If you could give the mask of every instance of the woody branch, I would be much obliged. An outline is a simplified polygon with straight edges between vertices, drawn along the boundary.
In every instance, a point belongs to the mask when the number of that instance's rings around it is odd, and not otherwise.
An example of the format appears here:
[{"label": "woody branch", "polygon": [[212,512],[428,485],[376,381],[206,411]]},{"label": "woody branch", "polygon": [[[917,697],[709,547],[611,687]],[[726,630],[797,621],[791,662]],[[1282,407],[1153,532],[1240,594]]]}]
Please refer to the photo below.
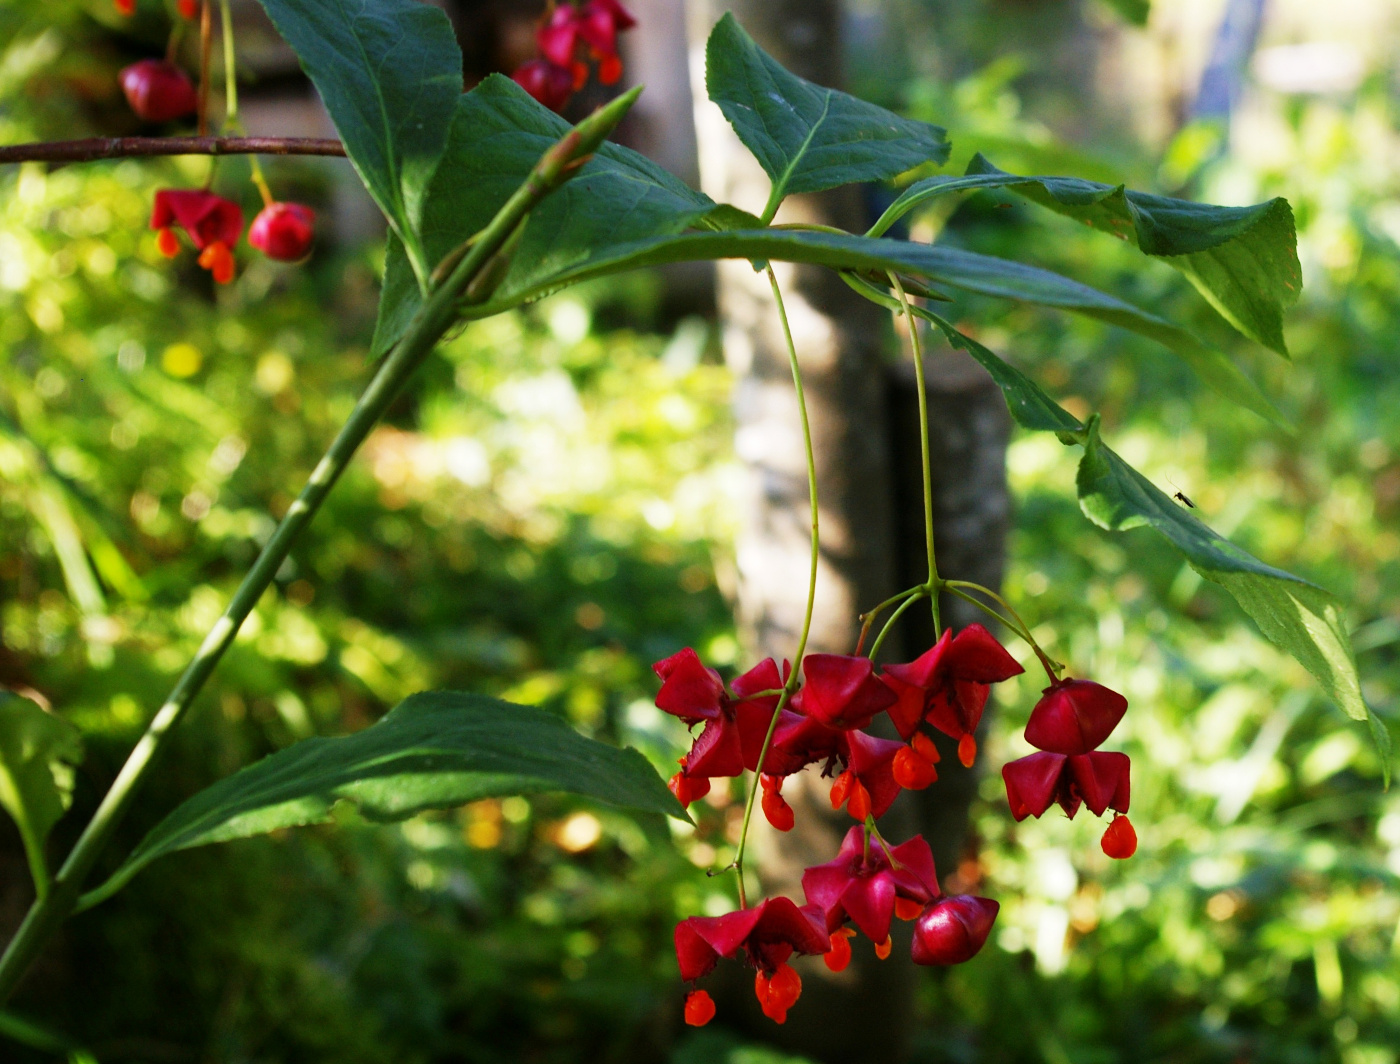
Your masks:
[{"label": "woody branch", "polygon": [[40,142],[0,147],[0,165],[36,161],[43,162],[74,163],[120,158],[186,155],[232,155],[245,154],[323,156],[345,156],[345,149],[337,139],[316,138],[183,136],[179,137],[103,137],[64,141]]}]

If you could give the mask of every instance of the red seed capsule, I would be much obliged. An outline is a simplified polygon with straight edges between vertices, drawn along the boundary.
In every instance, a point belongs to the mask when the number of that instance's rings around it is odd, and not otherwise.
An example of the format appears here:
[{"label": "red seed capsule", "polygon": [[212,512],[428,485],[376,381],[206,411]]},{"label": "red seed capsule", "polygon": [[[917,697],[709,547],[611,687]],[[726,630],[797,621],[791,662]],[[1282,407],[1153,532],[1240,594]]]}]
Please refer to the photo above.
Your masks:
[{"label": "red seed capsule", "polygon": [[683,806],[687,807],[694,801],[707,795],[711,788],[710,780],[705,777],[687,777],[684,772],[678,772],[668,781],[668,787]]},{"label": "red seed capsule", "polygon": [[1136,851],[1138,842],[1135,830],[1126,815],[1117,815],[1106,829],[1101,841],[1101,846],[1104,853],[1111,858],[1123,860],[1132,857]]},{"label": "red seed capsule", "polygon": [[761,800],[762,809],[767,820],[777,831],[786,832],[792,830],[795,823],[794,812],[779,792],[769,792],[764,794]]},{"label": "red seed capsule", "polygon": [[198,257],[198,265],[210,271],[215,282],[219,284],[227,284],[232,281],[235,273],[235,259],[229,247],[221,241],[216,241],[205,248]]},{"label": "red seed capsule", "polygon": [[249,230],[248,242],[275,261],[297,262],[305,258],[309,252],[314,236],[314,211],[300,204],[276,202],[266,205],[255,218]]},{"label": "red seed capsule", "polygon": [[999,903],[993,900],[967,895],[953,895],[940,899],[929,906],[915,924],[911,954],[914,962],[921,965],[949,965],[962,963],[972,958],[983,947],[999,910]]},{"label": "red seed capsule", "polygon": [[685,1023],[692,1026],[704,1026],[713,1018],[716,1012],[716,1007],[710,995],[705,990],[695,990],[687,995],[684,1008]]},{"label": "red seed capsule", "polygon": [[857,780],[853,783],[847,806],[847,811],[854,819],[863,822],[870,816],[872,807],[871,798],[866,787]]},{"label": "red seed capsule", "polygon": [[975,761],[977,752],[977,743],[975,737],[971,734],[963,734],[958,743],[958,754],[961,764],[969,769]]},{"label": "red seed capsule", "polygon": [[192,114],[197,110],[197,97],[194,85],[184,71],[170,62],[147,58],[125,68],[119,73],[119,81],[130,106],[137,116],[147,122],[167,122]]},{"label": "red seed capsule", "polygon": [[841,928],[831,934],[830,938],[831,948],[829,952],[823,955],[824,962],[830,971],[837,973],[844,971],[849,965],[852,958],[852,949],[849,941],[855,934],[854,930],[847,928]]},{"label": "red seed capsule", "polygon": [[893,776],[901,787],[908,790],[922,790],[938,779],[936,767],[910,747],[904,747],[896,753],[893,763]]},{"label": "red seed capsule", "polygon": [[1069,755],[1079,755],[1097,749],[1108,737],[1122,718],[1127,708],[1127,700],[1120,694],[1095,682],[1086,680],[1067,680],[1047,688],[1031,713],[1025,731],[1026,740],[1040,750]]}]

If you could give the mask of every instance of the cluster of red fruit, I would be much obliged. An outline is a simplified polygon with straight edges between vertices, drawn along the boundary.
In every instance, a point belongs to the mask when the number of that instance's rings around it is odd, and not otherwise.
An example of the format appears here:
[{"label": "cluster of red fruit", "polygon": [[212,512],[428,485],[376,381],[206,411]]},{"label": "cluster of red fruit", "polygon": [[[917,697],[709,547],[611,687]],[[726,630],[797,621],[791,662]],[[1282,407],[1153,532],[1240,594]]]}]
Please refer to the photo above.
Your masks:
[{"label": "cluster of red fruit", "polygon": [[522,64],[512,76],[532,97],[551,110],[560,111],[573,94],[584,87],[589,77],[588,57],[597,63],[599,81],[604,85],[614,85],[622,75],[622,64],[616,45],[618,32],[633,27],[637,20],[616,0],[587,0],[580,5],[565,3],[552,7],[535,34],[540,56]]},{"label": "cluster of red fruit", "polygon": [[[780,832],[794,827],[793,811],[781,794],[786,777],[821,762],[823,777],[833,777],[830,801],[860,822],[849,831],[834,861],[807,869],[801,881],[807,905],[779,896],[719,917],[688,917],[676,927],[675,946],[682,979],[692,983],[710,973],[721,957],[742,958],[757,970],[755,991],[764,1013],[780,1024],[801,993],[801,978],[788,962],[793,954],[821,954],[831,971],[843,971],[851,957],[849,922],[872,940],[879,958],[889,956],[891,919],[915,920],[911,958],[924,966],[966,962],[982,948],[996,918],[999,903],[986,898],[941,894],[929,844],[920,836],[890,846],[874,825],[903,789],[922,789],[937,780],[934,728],[958,741],[959,760],[969,768],[977,756],[975,733],[992,685],[1025,671],[990,633],[974,623],[955,636],[949,631],[917,661],[877,669],[867,657],[811,654],[802,659],[803,684],[780,711],[779,702],[791,668],[767,659],[726,686],[688,647],[653,666],[663,683],[655,704],[690,725],[704,725],[669,786],[685,806],[709,792],[712,779],[758,771],[765,817]],[[1098,683],[1053,678],[1031,715],[1026,738],[1044,751],[1006,766],[1005,775],[1012,809],[1018,820],[1059,800],[1071,817],[1082,802],[1101,815],[1110,805],[1121,814],[1128,806],[1128,757],[1094,751],[1122,716],[1127,701]],[[1137,844],[1126,816],[1117,816],[1103,838],[1104,853],[1117,858],[1129,857]],[[714,1004],[707,991],[692,989],[685,1002],[686,1022],[701,1026],[714,1016]],[[880,713],[888,713],[903,742],[883,739],[864,731]]]},{"label": "cluster of red fruit", "polygon": [[[204,190],[164,190],[156,193],[150,225],[158,231],[157,248],[169,258],[178,254],[181,246],[174,229],[183,230],[198,253],[198,265],[209,270],[218,284],[231,282],[235,271],[234,249],[243,232],[243,211],[237,203]],[[186,73],[169,60],[145,59],[127,67],[120,72],[121,87],[134,113],[145,122],[169,122],[194,114],[198,108],[198,92]],[[248,230],[248,242],[273,260],[295,262],[307,257],[314,238],[314,211],[301,204],[276,201],[264,193],[265,204]]]}]

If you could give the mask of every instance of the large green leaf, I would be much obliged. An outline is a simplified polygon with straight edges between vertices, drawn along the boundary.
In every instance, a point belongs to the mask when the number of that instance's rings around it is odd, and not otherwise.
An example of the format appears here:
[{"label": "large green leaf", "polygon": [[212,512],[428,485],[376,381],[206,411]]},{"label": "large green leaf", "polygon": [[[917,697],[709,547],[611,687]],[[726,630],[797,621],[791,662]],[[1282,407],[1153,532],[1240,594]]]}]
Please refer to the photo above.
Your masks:
[{"label": "large green leaf", "polygon": [[[614,246],[647,237],[675,233],[715,209],[715,203],[636,152],[618,145],[604,144],[580,172],[531,213],[500,292],[525,290]],[[424,212],[424,248],[429,262],[435,264],[481,229],[519,186],[544,152],[569,130],[569,124],[534,100],[512,80],[495,74],[458,100],[443,158],[429,186]],[[421,301],[401,245],[391,239],[373,350],[382,353],[401,335]]]},{"label": "large green leaf", "polygon": [[1094,523],[1111,530],[1123,530],[1149,524],[1179,548],[1196,571],[1228,590],[1268,639],[1306,667],[1327,694],[1350,718],[1367,722],[1380,753],[1387,785],[1389,780],[1389,733],[1362,697],[1358,672],[1340,602],[1330,593],[1287,572],[1266,565],[1211,530],[1100,442],[1096,417],[1088,425],[1078,477],[1081,507]]},{"label": "large green leaf", "polygon": [[442,154],[454,108],[462,87],[462,58],[449,20],[440,8],[413,0],[261,0],[278,31],[288,40],[323,99],[359,176],[408,250],[409,259],[420,280],[425,280],[429,266],[421,245],[423,203],[428,184]]},{"label": "large green leaf", "polygon": [[440,691],[413,695],[372,726],[345,738],[307,738],[204,789],[173,811],[151,831],[114,876],[93,894],[105,898],[153,860],[178,850],[257,835],[283,828],[326,821],[337,801],[353,801],[370,820],[399,820],[422,810],[454,806],[488,797],[564,790],[626,808],[684,818],[686,814],[647,760],[635,750],[618,748],[581,736],[556,715],[474,694]]},{"label": "large green leaf", "polygon": [[770,219],[784,195],[811,192],[856,182],[886,179],[927,162],[945,162],[951,149],[941,128],[905,118],[841,92],[813,84],[791,73],[760,48],[729,13],[715,25],[707,43],[707,92],[772,180],[772,192],[763,218]]},{"label": "large green leaf", "polygon": [[1169,347],[1189,363],[1206,382],[1226,396],[1279,425],[1287,424],[1255,384],[1219,350],[1205,344],[1186,330],[1122,300],[1049,271],[1017,262],[955,249],[880,238],[787,229],[738,230],[691,232],[602,248],[567,269],[541,277],[520,288],[509,281],[479,313],[493,313],[569,283],[641,267],[680,261],[732,258],[802,262],[853,270],[896,270],[969,291],[1080,313],[1143,334]]},{"label": "large green leaf", "polygon": [[1027,429],[1057,432],[1063,441],[1085,446],[1077,478],[1081,507],[1094,523],[1116,532],[1149,525],[1179,549],[1202,576],[1226,588],[1267,638],[1301,663],[1315,677],[1328,696],[1351,718],[1367,722],[1380,755],[1387,785],[1390,772],[1390,736],[1384,724],[1365,703],[1351,643],[1339,603],[1330,593],[1285,571],[1269,566],[1216,533],[1101,442],[1097,415],[1086,426],[1059,405],[1023,373],[937,315],[925,312],[955,347],[965,350],[984,366],[1002,390],[1012,417]]},{"label": "large green leaf", "polygon": [[1148,525],[1172,542],[1195,567],[1213,572],[1238,572],[1305,585],[1305,581],[1282,570],[1269,566],[1214,532],[1183,505],[1173,500],[1100,441],[1097,416],[1090,419],[1083,441],[1085,448],[1077,479],[1081,507],[1090,519],[1105,529],[1120,531]]},{"label": "large green leaf", "polygon": [[82,744],[78,730],[65,720],[45,711],[37,704],[7,691],[0,691],[0,804],[16,822],[32,868],[42,891],[45,879],[43,847],[50,831],[69,806],[74,782],[72,766],[82,759]]},{"label": "large green leaf", "polygon": [[1287,352],[1282,331],[1282,314],[1301,294],[1301,276],[1292,211],[1282,197],[1249,207],[1223,207],[1153,195],[1076,178],[1054,177],[1022,177],[997,170],[980,155],[974,156],[964,177],[931,177],[908,187],[869,232],[880,236],[896,219],[932,197],[975,189],[1008,188],[1052,210],[1136,243],[1145,254],[1158,257],[1184,274],[1221,315],[1245,335],[1286,356]]}]

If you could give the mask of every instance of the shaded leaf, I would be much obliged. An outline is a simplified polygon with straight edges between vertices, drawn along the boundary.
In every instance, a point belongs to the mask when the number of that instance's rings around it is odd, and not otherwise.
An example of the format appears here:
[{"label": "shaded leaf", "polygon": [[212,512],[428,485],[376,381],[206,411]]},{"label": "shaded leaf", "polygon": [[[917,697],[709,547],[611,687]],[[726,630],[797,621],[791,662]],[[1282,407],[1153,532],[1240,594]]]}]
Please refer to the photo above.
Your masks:
[{"label": "shaded leaf", "polygon": [[44,878],[43,847],[50,831],[69,806],[74,782],[73,766],[83,758],[81,736],[72,724],[44,710],[34,702],[7,691],[0,691],[0,804],[16,822],[41,890]]},{"label": "shaded leaf", "polygon": [[[679,231],[715,209],[716,204],[635,151],[605,143],[579,172],[531,213],[498,297],[533,287],[615,245]],[[424,247],[429,263],[435,264],[483,228],[523,182],[543,153],[571,128],[567,122],[538,103],[509,78],[494,74],[458,100],[442,161],[430,184],[424,212]],[[402,334],[421,302],[402,246],[390,240],[373,351],[386,351]]]},{"label": "shaded leaf", "polygon": [[802,262],[856,270],[896,270],[964,290],[1076,312],[1146,335],[1175,351],[1210,385],[1227,397],[1285,428],[1287,423],[1257,387],[1229,358],[1182,328],[1122,300],[1052,272],[1017,262],[955,249],[880,238],[787,229],[684,233],[601,249],[566,270],[536,281],[531,287],[498,293],[498,299],[476,311],[485,316],[567,284],[626,270],[672,262],[724,258]]},{"label": "shaded leaf", "polygon": [[706,49],[706,86],[709,95],[772,180],[773,188],[763,217],[768,220],[785,195],[822,190],[855,182],[885,180],[926,162],[945,162],[951,149],[941,128],[901,117],[875,105],[797,77],[761,49],[730,14],[725,14],[712,30]]},{"label": "shaded leaf", "polygon": [[1145,254],[1158,257],[1185,275],[1218,312],[1240,332],[1285,356],[1287,352],[1282,330],[1282,312],[1299,298],[1302,283],[1291,207],[1282,197],[1250,207],[1223,207],[1153,195],[1076,178],[1052,177],[1021,177],[998,170],[979,154],[973,158],[964,177],[931,177],[908,187],[871,230],[872,235],[883,233],[898,218],[931,197],[974,189],[1007,188],[1052,210],[1137,244]]},{"label": "shaded leaf", "polygon": [[455,806],[489,797],[564,790],[627,808],[685,818],[685,813],[649,762],[633,749],[621,749],[584,737],[558,717],[540,710],[467,693],[436,691],[412,695],[373,726],[347,737],[306,739],[245,768],[193,796],[152,829],[118,872],[93,894],[106,898],[152,860],[179,850],[327,820],[336,801],[353,801],[367,818],[382,821],[400,820],[422,810]]},{"label": "shaded leaf", "polygon": [[448,129],[462,86],[462,59],[451,25],[442,9],[416,0],[260,0],[277,29],[293,48],[328,109],[358,175],[408,250],[408,258],[420,280],[426,279],[429,265],[421,245],[424,197],[447,141]]},{"label": "shaded leaf", "polygon": [[927,317],[940,328],[951,346],[965,351],[983,366],[1001,390],[1013,419],[1027,429],[1072,434],[1082,433],[1084,427],[1081,422],[1049,397],[1032,381],[983,345],[958,330],[943,318],[931,313]]}]

